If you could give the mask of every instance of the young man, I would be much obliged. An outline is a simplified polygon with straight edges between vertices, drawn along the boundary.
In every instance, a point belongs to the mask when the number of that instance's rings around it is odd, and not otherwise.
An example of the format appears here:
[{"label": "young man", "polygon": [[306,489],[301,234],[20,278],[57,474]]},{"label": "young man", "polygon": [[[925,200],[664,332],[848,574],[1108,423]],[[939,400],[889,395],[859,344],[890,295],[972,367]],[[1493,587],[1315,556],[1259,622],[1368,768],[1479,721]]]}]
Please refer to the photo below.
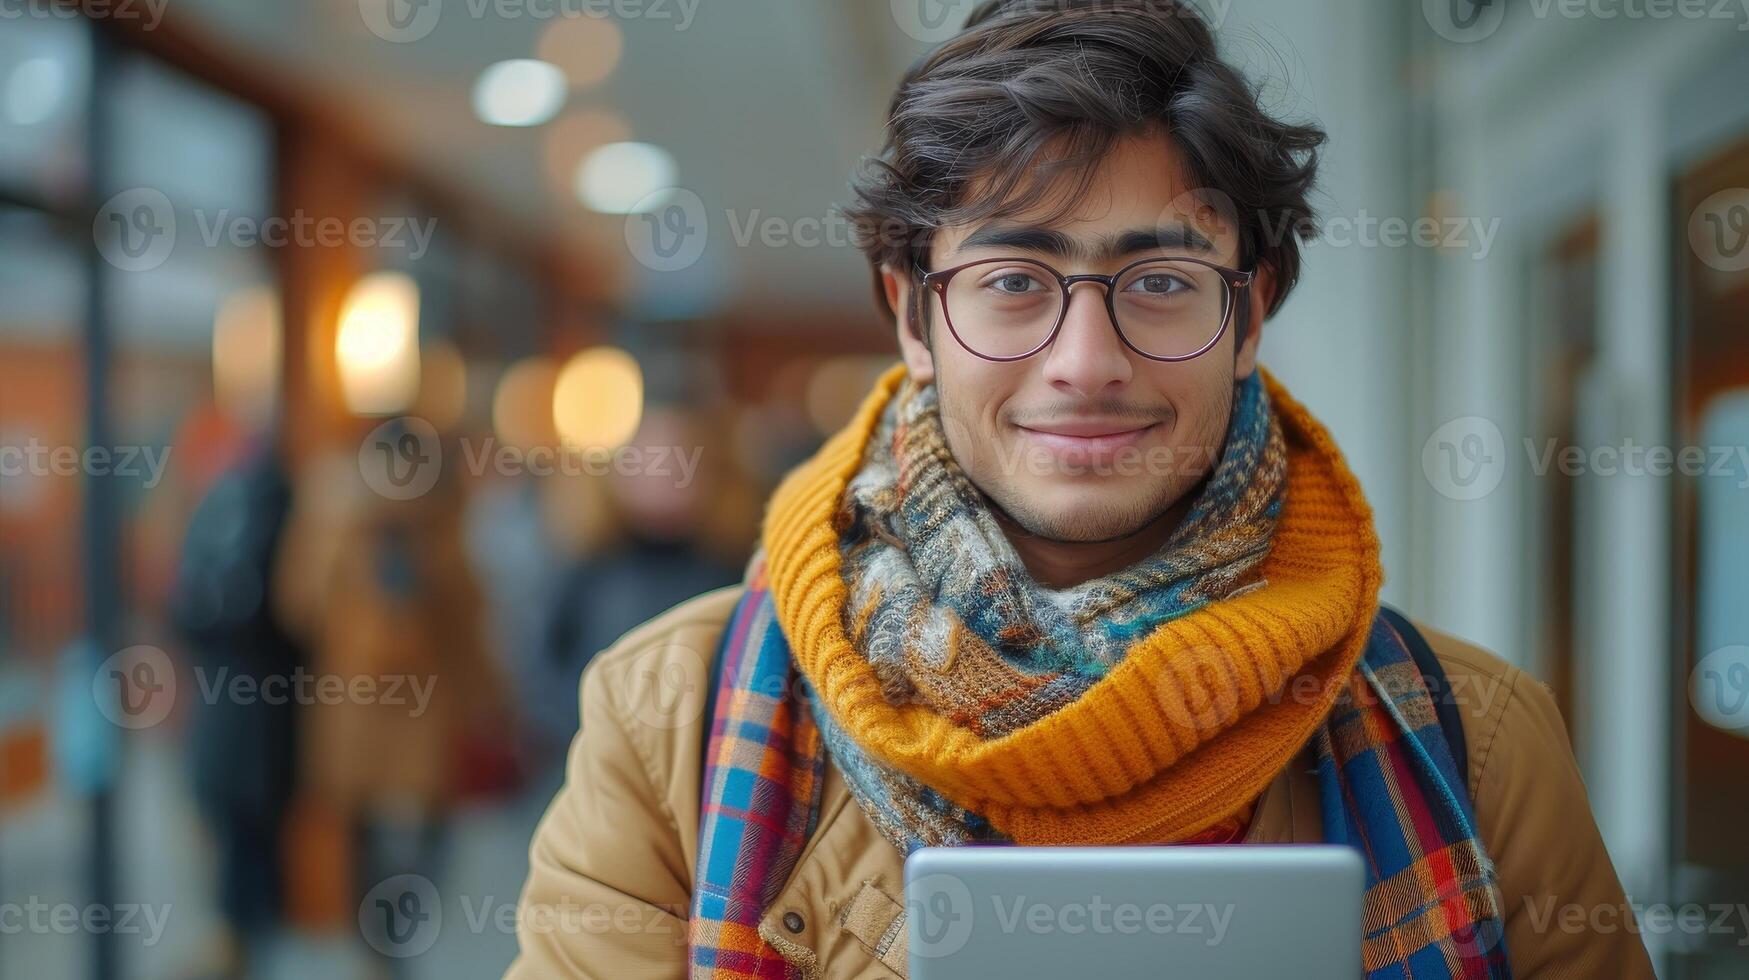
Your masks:
[{"label": "young man", "polygon": [[916,846],[988,841],[1037,844],[1347,841],[1367,855],[1365,969],[1374,977],[1639,977],[1652,975],[1548,691],[1492,654],[1379,612],[1379,547],[1366,500],[1326,430],[1256,363],[1261,329],[1298,278],[1298,242],[1269,230],[1303,226],[1321,132],[1268,119],[1193,12],[1165,0],[993,0],[975,10],[965,30],[910,70],[893,101],[886,150],[858,182],[853,210],[903,357],[851,422],[774,493],[745,585],[687,602],[625,636],[587,670],[568,780],[534,838],[515,977],[903,977],[907,963],[901,862]]}]

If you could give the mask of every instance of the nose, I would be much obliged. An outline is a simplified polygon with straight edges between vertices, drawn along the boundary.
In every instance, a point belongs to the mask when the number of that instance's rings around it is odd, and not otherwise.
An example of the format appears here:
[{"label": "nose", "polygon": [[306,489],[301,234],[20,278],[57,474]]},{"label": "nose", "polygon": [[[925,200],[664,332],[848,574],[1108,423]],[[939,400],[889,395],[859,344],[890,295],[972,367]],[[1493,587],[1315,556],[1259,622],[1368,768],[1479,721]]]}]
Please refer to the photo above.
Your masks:
[{"label": "nose", "polygon": [[1064,320],[1054,340],[1044,353],[1043,369],[1047,380],[1055,387],[1089,398],[1100,396],[1111,386],[1127,383],[1134,372],[1130,354],[1117,333],[1098,283],[1079,282],[1071,284]]}]

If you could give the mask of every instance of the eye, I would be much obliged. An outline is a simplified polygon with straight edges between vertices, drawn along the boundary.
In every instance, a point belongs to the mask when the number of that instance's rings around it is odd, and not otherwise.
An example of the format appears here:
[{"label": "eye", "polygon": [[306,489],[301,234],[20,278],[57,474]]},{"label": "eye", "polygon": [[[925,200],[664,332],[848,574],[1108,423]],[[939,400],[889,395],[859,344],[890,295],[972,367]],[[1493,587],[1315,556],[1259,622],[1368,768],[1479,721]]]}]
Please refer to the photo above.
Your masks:
[{"label": "eye", "polygon": [[1160,270],[1143,274],[1126,287],[1125,291],[1157,296],[1166,296],[1191,288],[1190,284],[1177,275]]},{"label": "eye", "polygon": [[996,272],[986,277],[982,284],[984,288],[990,289],[1000,294],[1017,295],[1044,290],[1048,288],[1035,273],[1026,270],[1010,269]]}]

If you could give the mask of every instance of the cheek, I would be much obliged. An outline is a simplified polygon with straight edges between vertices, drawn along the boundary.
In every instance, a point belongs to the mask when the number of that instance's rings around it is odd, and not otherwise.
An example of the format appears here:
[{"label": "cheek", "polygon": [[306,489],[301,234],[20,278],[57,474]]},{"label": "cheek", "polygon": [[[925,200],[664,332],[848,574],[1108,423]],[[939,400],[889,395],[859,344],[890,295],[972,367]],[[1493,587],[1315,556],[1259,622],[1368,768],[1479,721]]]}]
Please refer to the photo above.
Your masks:
[{"label": "cheek", "polygon": [[1212,359],[1215,352],[1211,352],[1188,362],[1149,362],[1144,374],[1151,389],[1149,393],[1154,401],[1163,401],[1170,405],[1183,417],[1192,417],[1202,414],[1211,394],[1218,394],[1220,385],[1231,383],[1225,377],[1224,369],[1209,370],[1215,365]]},{"label": "cheek", "polygon": [[1217,451],[1226,431],[1227,415],[1231,404],[1233,380],[1227,362],[1216,359],[1217,350],[1189,362],[1163,363],[1156,365],[1149,375],[1155,399],[1170,405],[1174,413],[1172,428],[1163,438],[1169,443],[1186,450],[1194,448],[1199,459]]},{"label": "cheek", "polygon": [[1002,412],[1012,395],[1019,390],[1023,374],[1008,366],[992,363],[958,351],[958,357],[937,357],[938,383],[942,423],[949,449],[967,472],[981,475],[984,463],[997,458],[992,445],[1007,436],[1002,420]]}]

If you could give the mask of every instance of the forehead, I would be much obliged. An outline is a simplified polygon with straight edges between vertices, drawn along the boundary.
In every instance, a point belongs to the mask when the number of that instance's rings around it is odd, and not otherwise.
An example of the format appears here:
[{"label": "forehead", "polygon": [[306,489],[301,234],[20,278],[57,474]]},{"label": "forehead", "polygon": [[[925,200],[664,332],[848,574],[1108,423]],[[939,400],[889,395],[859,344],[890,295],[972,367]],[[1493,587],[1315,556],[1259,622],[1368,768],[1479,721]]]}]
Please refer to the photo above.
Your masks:
[{"label": "forehead", "polygon": [[[1229,261],[1238,253],[1238,230],[1230,200],[1220,192],[1196,186],[1174,140],[1162,130],[1124,137],[1088,171],[1055,175],[1043,186],[1022,184],[1010,198],[1040,190],[1039,200],[1024,207],[997,207],[990,217],[942,227],[935,239],[938,256],[958,253],[971,238],[970,248],[980,248],[976,239],[992,237],[991,231],[1047,230],[1082,257],[1091,258],[1108,253],[1126,237],[1159,231],[1160,247],[1178,249],[1181,242],[1191,243],[1190,251]],[[971,181],[966,192],[971,201],[992,193],[993,176]]]}]

